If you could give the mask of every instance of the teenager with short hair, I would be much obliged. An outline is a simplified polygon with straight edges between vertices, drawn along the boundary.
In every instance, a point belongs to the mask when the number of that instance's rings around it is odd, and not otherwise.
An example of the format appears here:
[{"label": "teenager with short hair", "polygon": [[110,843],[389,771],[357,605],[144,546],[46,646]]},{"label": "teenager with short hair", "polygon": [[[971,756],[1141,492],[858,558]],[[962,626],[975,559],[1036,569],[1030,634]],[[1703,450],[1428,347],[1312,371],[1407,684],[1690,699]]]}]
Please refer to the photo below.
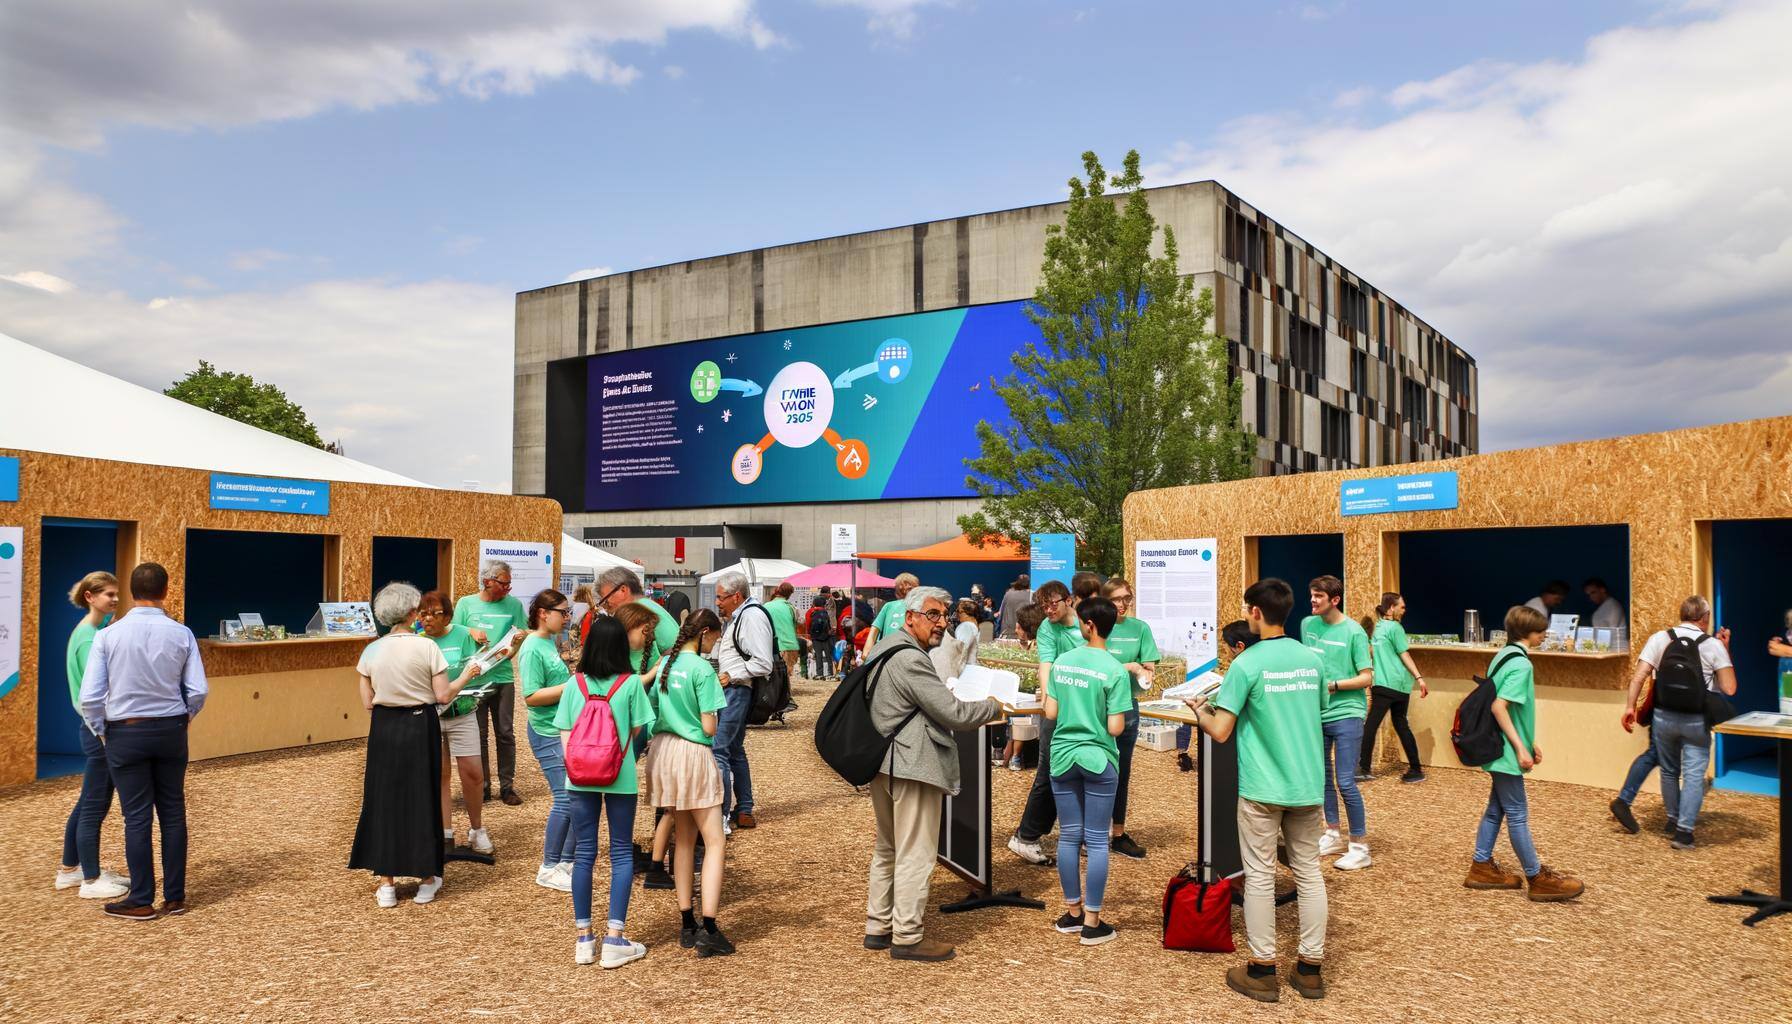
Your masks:
[{"label": "teenager with short hair", "polygon": [[[1309,583],[1311,614],[1300,623],[1301,641],[1322,658],[1329,698],[1322,721],[1325,751],[1324,809],[1326,828],[1319,842],[1320,857],[1343,853],[1333,866],[1340,870],[1357,870],[1371,865],[1364,803],[1356,777],[1367,712],[1366,693],[1374,677],[1368,638],[1362,626],[1342,613],[1343,583],[1337,576],[1321,575]],[[1339,832],[1341,795],[1350,833],[1347,849]]]},{"label": "teenager with short hair", "polygon": [[[1084,645],[1084,639],[1077,618],[1071,591],[1062,581],[1052,580],[1044,583],[1035,592],[1035,605],[1043,615],[1034,636],[1034,646],[1037,657],[1037,692],[1042,702],[1047,695],[1054,664],[1062,655]],[[1051,864],[1052,858],[1040,847],[1040,841],[1051,829],[1057,818],[1049,773],[1051,736],[1054,728],[1051,720],[1042,718],[1039,724],[1039,761],[1017,830],[1008,843],[1009,850],[1032,864]]]}]

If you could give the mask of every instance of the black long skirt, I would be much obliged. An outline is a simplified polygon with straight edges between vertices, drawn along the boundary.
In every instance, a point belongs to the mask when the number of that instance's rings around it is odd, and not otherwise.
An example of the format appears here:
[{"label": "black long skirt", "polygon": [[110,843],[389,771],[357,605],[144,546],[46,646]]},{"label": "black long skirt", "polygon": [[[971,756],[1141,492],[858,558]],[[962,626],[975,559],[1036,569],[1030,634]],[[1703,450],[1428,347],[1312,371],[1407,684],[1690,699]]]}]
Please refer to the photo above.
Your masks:
[{"label": "black long skirt", "polygon": [[441,875],[444,861],[440,799],[441,742],[440,723],[434,706],[394,707],[376,705],[373,709],[366,750],[363,802],[348,868],[372,871],[375,875],[426,878]]}]

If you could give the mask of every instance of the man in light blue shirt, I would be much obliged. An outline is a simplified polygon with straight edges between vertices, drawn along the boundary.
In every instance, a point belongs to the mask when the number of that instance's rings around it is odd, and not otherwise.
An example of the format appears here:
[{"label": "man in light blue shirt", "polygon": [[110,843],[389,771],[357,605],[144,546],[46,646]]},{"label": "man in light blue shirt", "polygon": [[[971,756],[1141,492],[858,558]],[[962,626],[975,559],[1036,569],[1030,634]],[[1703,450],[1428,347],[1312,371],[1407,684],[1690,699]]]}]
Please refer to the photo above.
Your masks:
[{"label": "man in light blue shirt", "polygon": [[164,605],[170,577],[160,564],[144,563],[134,569],[129,580],[134,605],[124,617],[96,634],[81,685],[80,702],[83,718],[103,743],[125,820],[126,859],[131,877],[131,892],[121,901],[104,905],[107,915],[142,920],[157,918],[151,830],[152,820],[160,819],[164,883],[162,917],[184,914],[187,838],[183,780],[188,758],[187,724],[202,710],[208,689],[196,639],[188,627],[167,617]]}]

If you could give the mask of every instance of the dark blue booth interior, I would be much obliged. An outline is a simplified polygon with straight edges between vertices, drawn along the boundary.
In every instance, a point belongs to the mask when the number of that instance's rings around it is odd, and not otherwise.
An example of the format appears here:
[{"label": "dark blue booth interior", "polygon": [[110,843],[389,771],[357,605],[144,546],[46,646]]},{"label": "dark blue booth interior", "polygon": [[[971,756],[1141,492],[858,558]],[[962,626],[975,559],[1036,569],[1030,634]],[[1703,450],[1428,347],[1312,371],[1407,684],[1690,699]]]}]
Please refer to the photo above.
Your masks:
[{"label": "dark blue booth interior", "polygon": [[81,752],[80,730],[84,728],[70,698],[70,682],[67,677],[67,639],[85,613],[71,604],[67,595],[76,582],[92,571],[106,571],[119,575],[117,559],[118,526],[112,521],[47,518],[43,519],[40,567],[39,602],[37,772],[39,778],[78,773],[84,769],[85,759]]},{"label": "dark blue booth interior", "polygon": [[200,637],[216,635],[221,620],[238,618],[242,612],[259,613],[266,625],[284,625],[291,636],[302,633],[324,599],[325,538],[321,535],[242,531],[188,529],[186,542],[185,623]]},{"label": "dark blue booth interior", "polygon": [[1525,527],[1406,532],[1399,535],[1399,588],[1408,605],[1404,626],[1409,633],[1461,633],[1465,609],[1478,609],[1483,630],[1502,629],[1506,611],[1537,596],[1549,581],[1559,578],[1569,583],[1569,595],[1555,613],[1580,615],[1588,623],[1594,609],[1580,587],[1588,577],[1600,577],[1629,614],[1629,526],[1622,525]]},{"label": "dark blue booth interior", "polygon": [[[1730,651],[1737,675],[1737,692],[1732,702],[1739,713],[1778,710],[1779,661],[1766,652],[1767,641],[1772,635],[1786,633],[1786,612],[1792,608],[1792,518],[1713,522],[1712,527],[1714,611],[1717,624],[1732,629]],[[1771,740],[1753,737],[1718,735],[1714,752],[1718,787],[1749,792],[1778,794],[1778,781]]]},{"label": "dark blue booth interior", "polygon": [[372,541],[372,590],[367,599],[391,582],[408,582],[424,593],[438,588],[438,543],[437,539],[401,537],[375,537]]},{"label": "dark blue booth interior", "polygon": [[[1299,640],[1299,624],[1310,612],[1308,583],[1319,576],[1330,575],[1344,579],[1344,546],[1342,534],[1315,534],[1309,535],[1265,536],[1257,538],[1258,578],[1279,578],[1289,583],[1294,592],[1294,604],[1287,623],[1287,634]],[[1227,595],[1221,595],[1219,603],[1220,620],[1223,625],[1239,617],[1239,595],[1228,602]],[[1346,611],[1355,614],[1347,605]]]}]

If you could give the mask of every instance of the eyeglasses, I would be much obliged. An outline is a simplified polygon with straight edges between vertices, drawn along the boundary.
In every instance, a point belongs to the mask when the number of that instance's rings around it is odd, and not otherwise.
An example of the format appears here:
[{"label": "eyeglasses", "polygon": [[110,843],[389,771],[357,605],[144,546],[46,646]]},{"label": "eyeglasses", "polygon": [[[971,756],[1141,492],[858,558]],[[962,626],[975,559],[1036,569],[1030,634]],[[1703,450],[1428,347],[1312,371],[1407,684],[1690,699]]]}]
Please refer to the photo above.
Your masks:
[{"label": "eyeglasses", "polygon": [[433,609],[420,610],[418,614],[419,618],[438,618],[448,614],[445,610],[431,608]]},{"label": "eyeglasses", "polygon": [[929,621],[937,623],[945,621],[947,614],[944,610],[934,610],[917,613]]},{"label": "eyeglasses", "polygon": [[1118,593],[1111,596],[1110,600],[1116,604],[1130,604],[1133,596],[1131,593]]},{"label": "eyeglasses", "polygon": [[484,581],[487,586],[493,589],[509,590],[512,586],[511,581],[492,578]]},{"label": "eyeglasses", "polygon": [[544,611],[557,614],[565,615],[570,613],[570,608],[566,606],[561,606],[559,607],[552,607],[544,609]]}]

